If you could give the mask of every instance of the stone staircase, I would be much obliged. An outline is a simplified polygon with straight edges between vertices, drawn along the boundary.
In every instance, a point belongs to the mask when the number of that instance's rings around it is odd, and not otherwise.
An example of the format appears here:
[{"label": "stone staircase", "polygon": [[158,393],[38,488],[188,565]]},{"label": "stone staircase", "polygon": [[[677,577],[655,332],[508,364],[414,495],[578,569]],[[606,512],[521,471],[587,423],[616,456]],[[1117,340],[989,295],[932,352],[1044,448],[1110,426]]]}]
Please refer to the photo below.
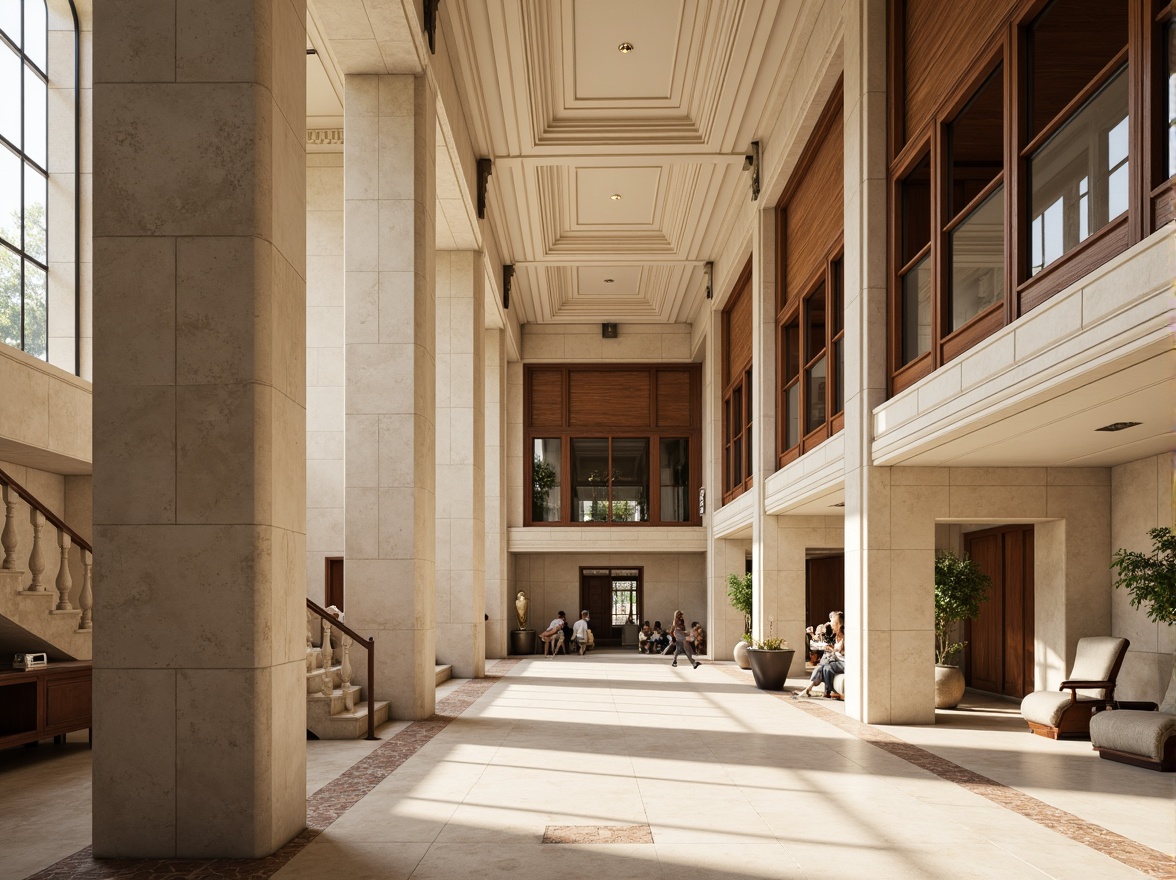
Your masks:
[{"label": "stone staircase", "polygon": [[363,701],[361,687],[351,683],[351,639],[322,620],[323,641],[318,647],[311,645],[311,634],[318,617],[308,609],[307,616],[308,624],[306,653],[307,729],[319,739],[356,739],[366,736],[368,729],[368,712],[374,712],[374,728],[388,720],[389,706],[388,701]]}]

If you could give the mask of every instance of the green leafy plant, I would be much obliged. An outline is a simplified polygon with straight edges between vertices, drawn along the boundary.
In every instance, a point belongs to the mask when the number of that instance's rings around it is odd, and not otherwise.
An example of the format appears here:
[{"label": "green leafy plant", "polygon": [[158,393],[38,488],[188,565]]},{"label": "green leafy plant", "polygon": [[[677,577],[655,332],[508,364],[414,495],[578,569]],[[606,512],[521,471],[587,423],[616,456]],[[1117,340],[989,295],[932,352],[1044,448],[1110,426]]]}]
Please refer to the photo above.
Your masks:
[{"label": "green leafy plant", "polygon": [[555,487],[558,479],[554,466],[546,460],[536,457],[532,464],[532,478],[533,482],[532,503],[533,510],[532,519],[536,521],[543,521],[546,516],[546,511],[550,490]]},{"label": "green leafy plant", "polygon": [[1171,624],[1176,623],[1176,536],[1168,527],[1153,528],[1148,533],[1152,541],[1152,551],[1150,555],[1120,548],[1113,554],[1111,566],[1117,572],[1113,587],[1126,589],[1130,596],[1130,605],[1137,608],[1144,604],[1149,619],[1156,622]]},{"label": "green leafy plant", "polygon": [[961,556],[949,551],[942,551],[936,554],[935,567],[935,622],[936,664],[946,666],[950,657],[965,647],[966,642],[951,643],[951,628],[955,623],[976,618],[979,614],[980,604],[988,598],[988,590],[991,585],[991,579],[981,572],[977,564],[967,556]]},{"label": "green leafy plant", "polygon": [[751,642],[750,634],[753,594],[751,572],[741,574],[729,574],[727,579],[729,600],[733,608],[744,615],[744,622],[745,640]]}]

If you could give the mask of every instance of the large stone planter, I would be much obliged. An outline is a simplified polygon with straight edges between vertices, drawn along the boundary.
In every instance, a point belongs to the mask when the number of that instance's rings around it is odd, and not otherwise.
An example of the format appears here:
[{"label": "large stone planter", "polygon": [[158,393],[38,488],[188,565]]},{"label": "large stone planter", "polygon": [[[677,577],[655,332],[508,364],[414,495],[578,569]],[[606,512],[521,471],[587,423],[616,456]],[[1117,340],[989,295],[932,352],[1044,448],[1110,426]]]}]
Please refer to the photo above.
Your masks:
[{"label": "large stone planter", "polygon": [[940,709],[948,709],[957,707],[965,691],[965,680],[962,670],[955,666],[937,664],[935,668],[935,708]]},{"label": "large stone planter", "polygon": [[735,646],[733,650],[733,658],[739,668],[746,670],[750,668],[750,660],[748,655],[749,645],[746,640],[740,639]]},{"label": "large stone planter", "polygon": [[783,690],[795,652],[790,649],[772,651],[749,647],[748,652],[751,667],[757,688],[768,690]]},{"label": "large stone planter", "polygon": [[536,631],[532,630],[515,630],[509,632],[509,654],[515,656],[521,656],[530,655],[535,653],[536,638]]}]

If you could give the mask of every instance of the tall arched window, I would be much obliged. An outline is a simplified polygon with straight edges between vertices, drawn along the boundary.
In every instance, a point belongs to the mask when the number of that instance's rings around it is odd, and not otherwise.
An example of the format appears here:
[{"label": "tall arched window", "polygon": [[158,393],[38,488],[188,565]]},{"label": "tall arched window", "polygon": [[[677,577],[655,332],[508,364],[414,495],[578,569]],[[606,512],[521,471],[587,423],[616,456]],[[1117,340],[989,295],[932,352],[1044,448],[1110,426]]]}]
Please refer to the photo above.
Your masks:
[{"label": "tall arched window", "polygon": [[47,237],[47,90],[47,11],[45,0],[0,1],[0,341],[46,360],[47,356],[48,324],[47,278],[48,268]]}]

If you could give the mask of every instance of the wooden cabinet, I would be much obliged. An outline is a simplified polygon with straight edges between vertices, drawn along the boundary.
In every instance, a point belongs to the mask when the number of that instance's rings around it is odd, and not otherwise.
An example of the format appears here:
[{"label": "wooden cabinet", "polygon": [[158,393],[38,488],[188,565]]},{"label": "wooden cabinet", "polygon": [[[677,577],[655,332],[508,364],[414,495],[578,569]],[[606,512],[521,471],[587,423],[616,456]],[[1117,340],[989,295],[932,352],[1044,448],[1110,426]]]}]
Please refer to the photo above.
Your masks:
[{"label": "wooden cabinet", "polygon": [[92,664],[88,661],[51,663],[46,667],[26,671],[11,669],[0,670],[0,749],[53,737],[62,737],[69,732],[92,728]]}]

